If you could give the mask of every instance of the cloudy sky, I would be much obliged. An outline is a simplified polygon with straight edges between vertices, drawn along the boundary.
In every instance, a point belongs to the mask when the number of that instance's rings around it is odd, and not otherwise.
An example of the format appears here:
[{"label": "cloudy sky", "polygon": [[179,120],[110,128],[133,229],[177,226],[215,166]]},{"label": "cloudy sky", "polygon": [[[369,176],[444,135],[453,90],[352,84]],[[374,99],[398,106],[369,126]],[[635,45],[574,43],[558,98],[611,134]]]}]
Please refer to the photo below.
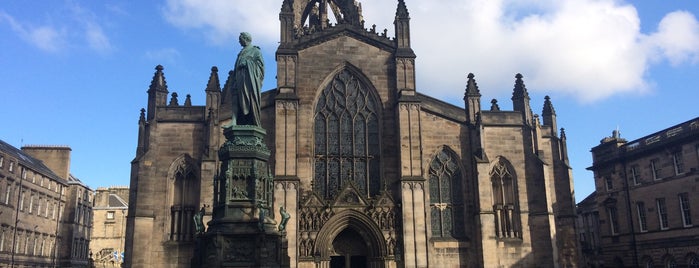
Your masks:
[{"label": "cloudy sky", "polygon": [[[413,48],[417,56],[416,62],[418,91],[462,107],[462,98],[468,72],[474,73],[482,93],[483,109],[489,109],[489,99],[498,99],[501,109],[511,109],[511,93],[515,73],[522,73],[531,96],[534,112],[540,114],[544,96],[550,95],[558,116],[558,125],[566,129],[578,202],[594,189],[592,173],[584,169],[591,165],[590,149],[617,127],[625,139],[633,140],[697,117],[696,103],[699,97],[699,2],[692,0],[649,1],[593,0],[437,0],[431,1],[405,0],[410,12]],[[191,94],[194,105],[204,105],[204,89],[212,65],[224,70],[231,69],[238,50],[237,37],[240,31],[252,32],[254,43],[264,50],[268,74],[274,74],[274,57],[279,35],[278,15],[282,0],[244,0],[88,1],[43,0],[39,1],[3,1],[0,5],[0,88],[3,126],[0,130],[0,138],[16,147],[35,144],[69,145],[72,149],[72,173],[92,187],[128,184],[131,162],[135,154],[139,110],[146,105],[146,92],[156,65],[163,64],[170,92],[176,92],[181,96]],[[366,26],[376,24],[379,31],[387,27],[390,36],[397,1],[392,0],[361,1]],[[275,87],[274,75],[266,75],[265,88]]]}]

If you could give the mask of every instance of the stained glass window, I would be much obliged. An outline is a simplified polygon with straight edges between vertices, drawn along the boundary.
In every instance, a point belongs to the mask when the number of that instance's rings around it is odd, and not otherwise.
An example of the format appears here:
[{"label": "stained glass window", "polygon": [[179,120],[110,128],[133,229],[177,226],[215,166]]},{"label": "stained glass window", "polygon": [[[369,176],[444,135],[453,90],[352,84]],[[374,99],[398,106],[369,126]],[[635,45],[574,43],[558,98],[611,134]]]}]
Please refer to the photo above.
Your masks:
[{"label": "stained glass window", "polygon": [[461,172],[455,155],[447,149],[444,148],[434,157],[430,164],[428,173],[429,179],[431,220],[432,232],[432,237],[460,237],[464,235],[463,218],[463,193],[461,189]]},{"label": "stained glass window", "polygon": [[349,71],[345,70],[336,75],[321,93],[317,102],[314,119],[315,170],[314,175],[314,189],[327,198],[331,198],[347,184],[353,184],[360,192],[370,196],[378,194],[380,187],[380,164],[379,123],[377,114],[380,106],[376,98],[358,78]]}]

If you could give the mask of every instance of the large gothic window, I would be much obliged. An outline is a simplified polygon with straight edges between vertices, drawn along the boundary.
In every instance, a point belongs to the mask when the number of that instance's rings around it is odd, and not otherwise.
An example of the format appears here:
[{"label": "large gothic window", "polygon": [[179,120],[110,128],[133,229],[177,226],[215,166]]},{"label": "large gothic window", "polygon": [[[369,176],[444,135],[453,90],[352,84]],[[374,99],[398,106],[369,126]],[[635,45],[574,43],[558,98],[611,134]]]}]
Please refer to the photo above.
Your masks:
[{"label": "large gothic window", "polygon": [[460,237],[464,235],[463,218],[463,196],[461,180],[462,177],[456,156],[444,147],[432,160],[429,167],[430,210],[432,233],[432,237]]},{"label": "large gothic window", "polygon": [[353,184],[360,192],[370,196],[377,194],[380,187],[380,157],[379,134],[379,122],[377,114],[380,106],[368,88],[351,73],[346,70],[337,74],[321,93],[317,102],[314,119],[315,155],[314,189],[327,198],[331,198],[343,187],[348,184]]},{"label": "large gothic window", "polygon": [[199,189],[194,169],[186,161],[182,161],[178,164],[173,176],[173,181],[171,197],[170,222],[170,227],[169,240],[174,241],[192,241],[194,232],[193,217],[199,203],[198,196]]},{"label": "large gothic window", "polygon": [[490,174],[492,184],[493,198],[493,209],[495,213],[495,228],[496,236],[502,238],[520,238],[521,234],[519,224],[518,203],[516,199],[517,186],[516,181],[513,175],[511,166],[508,161],[502,158],[498,158]]}]

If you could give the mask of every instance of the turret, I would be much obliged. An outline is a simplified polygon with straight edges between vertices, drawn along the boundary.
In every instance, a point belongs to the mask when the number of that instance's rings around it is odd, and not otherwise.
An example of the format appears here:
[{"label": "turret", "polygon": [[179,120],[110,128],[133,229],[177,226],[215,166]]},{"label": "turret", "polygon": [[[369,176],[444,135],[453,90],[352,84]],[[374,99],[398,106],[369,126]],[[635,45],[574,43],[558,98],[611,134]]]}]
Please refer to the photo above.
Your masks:
[{"label": "turret", "polygon": [[513,102],[513,110],[518,111],[522,113],[523,119],[524,124],[531,125],[533,122],[533,117],[530,105],[530,98],[527,91],[526,87],[522,79],[523,77],[519,72],[515,77],[516,79],[514,87],[512,100]]},{"label": "turret", "polygon": [[396,83],[399,96],[409,95],[410,96],[415,95],[415,67],[414,65],[416,56],[410,46],[410,31],[409,22],[410,20],[407,8],[403,0],[399,0],[397,8],[396,15],[394,22],[396,39],[396,50],[395,55],[396,63]]},{"label": "turret", "polygon": [[147,150],[148,146],[147,124],[145,115],[146,111],[143,107],[140,111],[140,115],[138,124],[139,126],[137,149],[136,156],[137,158],[144,154]]},{"label": "turret", "polygon": [[555,136],[557,135],[556,131],[557,129],[556,116],[555,110],[550,100],[550,96],[545,96],[545,100],[543,109],[542,113],[543,121],[543,125],[545,126],[549,126],[551,130],[550,136]]},{"label": "turret", "polygon": [[293,35],[295,34],[294,18],[293,7],[293,0],[284,0],[282,6],[281,11],[279,15],[280,23],[280,47],[285,47],[289,46],[293,39]]},{"label": "turret", "polygon": [[163,66],[158,64],[155,68],[156,71],[151,82],[151,84],[148,91],[147,90],[148,96],[147,119],[149,121],[155,117],[156,107],[161,106],[165,106],[167,103],[167,99],[168,91],[166,82],[163,71]]},{"label": "turret", "polygon": [[473,73],[469,73],[467,77],[468,77],[467,85],[465,91],[464,97],[466,114],[466,123],[471,125],[477,123],[477,118],[479,115],[481,110],[481,106],[480,99],[481,95],[476,82],[474,78],[475,77]]},{"label": "turret", "polygon": [[205,154],[209,157],[215,158],[215,154],[212,153],[216,151],[219,144],[219,109],[221,105],[221,90],[220,81],[218,75],[218,70],[216,66],[211,67],[211,73],[205,90],[206,94],[206,107],[207,117],[208,147]]},{"label": "turret", "polygon": [[395,30],[395,39],[397,47],[397,54],[407,56],[415,56],[411,48],[410,37],[410,19],[408,11],[406,6],[404,0],[399,0],[398,3],[396,14],[394,22]]}]

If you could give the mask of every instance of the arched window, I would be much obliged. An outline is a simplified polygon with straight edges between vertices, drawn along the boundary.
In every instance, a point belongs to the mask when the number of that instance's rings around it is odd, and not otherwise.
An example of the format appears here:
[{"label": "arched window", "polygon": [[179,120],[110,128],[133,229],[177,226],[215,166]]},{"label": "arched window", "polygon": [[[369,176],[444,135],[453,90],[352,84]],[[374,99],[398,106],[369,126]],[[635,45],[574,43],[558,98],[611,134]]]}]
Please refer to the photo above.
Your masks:
[{"label": "arched window", "polygon": [[688,259],[688,267],[693,268],[699,268],[699,256],[693,255]]},{"label": "arched window", "polygon": [[502,238],[521,238],[518,213],[519,211],[516,195],[517,189],[516,180],[513,175],[511,166],[507,160],[499,157],[490,173],[493,195],[493,209],[495,213],[495,228],[496,236]]},{"label": "arched window", "polygon": [[434,157],[429,166],[429,170],[430,208],[432,235],[434,237],[461,237],[464,235],[463,217],[463,196],[461,180],[462,178],[461,171],[458,164],[458,158],[450,151],[446,148],[442,148]]},{"label": "arched window", "polygon": [[193,218],[194,213],[197,209],[199,202],[198,194],[199,190],[199,185],[195,171],[187,156],[184,156],[177,162],[175,171],[173,172],[172,187],[172,191],[171,195],[172,199],[170,219],[170,231],[169,240],[176,241],[192,241],[194,232]]},{"label": "arched window", "polygon": [[665,259],[665,267],[668,268],[678,268],[677,263],[673,257],[668,255]]},{"label": "arched window", "polygon": [[314,119],[314,142],[315,156],[314,189],[326,198],[330,198],[348,183],[352,183],[360,192],[370,196],[378,194],[380,187],[380,159],[379,126],[378,112],[380,107],[376,98],[370,91],[358,78],[345,69],[337,75],[333,79],[320,94],[316,107]]}]

